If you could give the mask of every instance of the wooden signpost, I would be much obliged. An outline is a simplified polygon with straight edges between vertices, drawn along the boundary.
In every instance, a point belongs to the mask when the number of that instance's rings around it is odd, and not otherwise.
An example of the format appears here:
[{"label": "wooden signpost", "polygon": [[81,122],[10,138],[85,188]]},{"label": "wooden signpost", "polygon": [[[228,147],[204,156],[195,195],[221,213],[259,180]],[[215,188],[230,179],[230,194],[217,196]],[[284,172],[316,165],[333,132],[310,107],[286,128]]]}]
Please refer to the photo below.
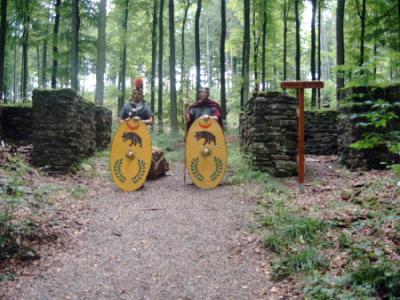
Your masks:
[{"label": "wooden signpost", "polygon": [[280,83],[283,89],[297,89],[298,109],[298,177],[299,187],[301,191],[304,191],[304,172],[305,168],[304,147],[304,89],[318,89],[324,87],[324,82],[320,81],[285,81]]}]

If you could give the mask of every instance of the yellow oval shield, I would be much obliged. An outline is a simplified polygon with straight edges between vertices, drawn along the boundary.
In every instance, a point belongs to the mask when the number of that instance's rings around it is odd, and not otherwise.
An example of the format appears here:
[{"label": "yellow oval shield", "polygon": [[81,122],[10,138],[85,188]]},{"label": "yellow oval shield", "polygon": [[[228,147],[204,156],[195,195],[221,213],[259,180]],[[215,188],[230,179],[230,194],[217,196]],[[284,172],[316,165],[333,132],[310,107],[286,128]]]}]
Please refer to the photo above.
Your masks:
[{"label": "yellow oval shield", "polygon": [[141,120],[130,120],[121,124],[116,131],[112,143],[110,155],[110,168],[114,182],[122,191],[134,191],[140,188],[144,183],[150,169],[152,154],[152,141],[151,136],[147,127]]},{"label": "yellow oval shield", "polygon": [[223,131],[218,122],[214,119],[209,118],[207,119],[198,119],[192,124],[186,136],[185,151],[185,162],[191,178],[194,184],[200,188],[205,189],[209,189],[214,188],[219,185],[224,178],[227,166],[227,147]]}]

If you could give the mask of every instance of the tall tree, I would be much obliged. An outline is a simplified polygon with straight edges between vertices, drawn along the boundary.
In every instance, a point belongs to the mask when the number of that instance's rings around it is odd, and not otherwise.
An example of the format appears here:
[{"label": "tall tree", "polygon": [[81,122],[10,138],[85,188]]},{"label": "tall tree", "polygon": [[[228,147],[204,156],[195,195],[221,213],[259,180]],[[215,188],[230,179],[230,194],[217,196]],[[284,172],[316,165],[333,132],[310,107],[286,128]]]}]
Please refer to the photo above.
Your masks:
[{"label": "tall tree", "polygon": [[123,38],[121,58],[120,69],[118,80],[119,95],[118,100],[118,113],[120,112],[124,103],[126,95],[126,69],[127,47],[127,36],[128,18],[129,4],[129,0],[125,0],[123,11],[124,11],[123,16],[122,28],[123,30]]},{"label": "tall tree", "polygon": [[[253,45],[254,49],[253,54],[254,76],[255,86],[255,90],[257,91],[259,90],[258,75],[258,59],[259,41],[259,35],[258,37],[256,18],[257,18],[256,13],[257,8],[256,5],[256,1],[253,0]],[[265,51],[265,49],[262,50]]]},{"label": "tall tree", "polygon": [[159,47],[158,70],[158,117],[159,131],[162,132],[163,130],[163,50],[164,52],[163,41],[164,36],[163,34],[164,30],[163,26],[164,4],[164,0],[160,0],[159,15]]},{"label": "tall tree", "polygon": [[78,91],[79,87],[78,78],[78,74],[79,70],[78,69],[79,63],[78,59],[79,45],[79,29],[80,25],[79,4],[79,0],[72,0],[72,8],[71,31],[71,87],[77,91]]},{"label": "tall tree", "polygon": [[181,37],[181,80],[180,85],[181,93],[180,91],[181,96],[180,105],[179,104],[180,110],[179,115],[181,116],[182,120],[182,124],[184,123],[183,114],[183,101],[185,85],[186,82],[186,93],[188,92],[189,86],[189,80],[187,79],[185,59],[185,50],[186,52],[185,43],[185,31],[186,25],[188,18],[188,13],[189,9],[192,4],[191,0],[183,0],[184,10],[184,16],[183,18],[181,32],[182,32]]},{"label": "tall tree", "polygon": [[226,83],[225,74],[226,68],[225,63],[225,51],[226,29],[226,2],[225,0],[221,0],[221,27],[220,50],[220,67],[221,77],[220,75],[221,87],[220,92],[222,116],[225,121],[226,119],[227,114],[226,105]]},{"label": "tall tree", "polygon": [[[311,0],[312,6],[311,30],[311,60],[310,64],[311,72],[311,76],[312,80],[316,80],[316,32],[315,27],[316,11],[317,1],[315,0]],[[315,108],[317,106],[316,103],[316,90],[312,89],[311,103],[311,107]]]},{"label": "tall tree", "polygon": [[48,35],[51,10],[50,8],[51,6],[51,0],[49,0],[48,6],[48,10],[46,26],[45,33],[45,38],[43,43],[42,54],[42,69],[40,81],[40,86],[43,88],[47,88],[47,67],[48,45]]},{"label": "tall tree", "polygon": [[28,76],[29,76],[28,72],[28,68],[29,64],[28,65],[29,38],[29,34],[30,12],[30,3],[28,2],[23,2],[23,25],[22,48],[22,64],[21,83],[22,81],[21,90],[21,94],[23,101],[27,100],[27,94]]},{"label": "tall tree", "polygon": [[61,0],[55,0],[55,12],[56,12],[53,31],[53,56],[52,54],[53,59],[52,70],[51,83],[51,87],[56,89],[57,85],[57,80],[58,62],[59,58],[58,57],[58,36],[59,32],[60,16],[60,12]]},{"label": "tall tree", "polygon": [[0,102],[3,101],[5,92],[4,89],[4,74],[5,64],[4,66],[5,58],[5,48],[6,44],[7,26],[7,7],[8,1],[6,0],[2,0],[1,5],[1,15],[0,36]]},{"label": "tall tree", "polygon": [[363,66],[365,57],[364,58],[365,46],[365,33],[366,27],[365,29],[366,23],[365,25],[366,19],[366,0],[361,0],[362,2],[362,6],[360,9],[360,4],[359,0],[356,0],[357,13],[360,19],[361,23],[360,43],[360,50],[359,67]]},{"label": "tall tree", "polygon": [[263,1],[263,8],[262,6],[263,14],[262,33],[262,45],[261,49],[262,57],[262,80],[261,78],[262,84],[262,88],[265,92],[266,88],[266,44],[267,24],[267,13],[266,9],[267,9],[266,5],[266,1]]},{"label": "tall tree", "polygon": [[[397,6],[398,22],[398,52],[400,52],[400,0],[398,0],[397,2]],[[390,66],[391,71],[390,74],[390,78],[392,78],[392,72],[393,74],[392,67],[392,63],[390,63],[391,68]],[[400,74],[400,70],[399,66],[397,67],[398,73],[399,74]]]},{"label": "tall tree", "polygon": [[344,87],[344,74],[343,70],[340,70],[340,67],[344,66],[345,62],[345,58],[344,37],[344,26],[345,4],[345,0],[337,0],[336,25],[336,41],[337,55],[336,59],[339,70],[337,72],[337,92]]},{"label": "tall tree", "polygon": [[202,0],[197,0],[197,8],[195,18],[195,54],[196,74],[196,94],[199,89],[201,85],[201,80],[200,55],[200,34],[199,30],[200,24],[200,18],[202,7]]},{"label": "tall tree", "polygon": [[159,1],[155,0],[153,2],[153,8],[152,35],[152,61],[151,78],[150,82],[151,88],[151,109],[153,113],[155,110],[155,81],[157,62],[157,16],[158,2]]},{"label": "tall tree", "polygon": [[296,67],[296,80],[300,80],[301,76],[301,69],[300,71],[301,61],[300,42],[300,26],[299,7],[299,0],[295,0],[295,13],[296,33],[296,53],[295,57]]},{"label": "tall tree", "polygon": [[[317,35],[318,42],[318,46],[317,55],[318,59],[317,66],[317,80],[320,81],[321,79],[321,12],[322,0],[319,0],[318,3],[318,37]],[[321,92],[319,88],[317,91],[317,98],[318,108],[321,108]]]},{"label": "tall tree", "polygon": [[250,1],[244,0],[244,33],[243,40],[242,63],[242,83],[241,90],[240,107],[243,108],[245,103],[248,99],[249,91],[249,73],[250,51]]},{"label": "tall tree", "polygon": [[101,0],[99,4],[98,30],[97,52],[96,71],[96,80],[95,103],[98,105],[103,105],[104,91],[104,76],[106,64],[106,12],[107,0]]},{"label": "tall tree", "polygon": [[169,60],[170,78],[170,122],[172,131],[176,132],[178,131],[177,108],[176,82],[176,72],[175,67],[176,69],[175,33],[175,23],[174,4],[174,0],[169,0],[169,40],[170,56]]},{"label": "tall tree", "polygon": [[287,51],[288,45],[287,41],[288,31],[288,23],[290,8],[290,4],[288,0],[284,0],[283,13],[283,19],[284,23],[283,30],[283,40],[284,38],[283,45],[283,80],[285,81],[287,78]]}]

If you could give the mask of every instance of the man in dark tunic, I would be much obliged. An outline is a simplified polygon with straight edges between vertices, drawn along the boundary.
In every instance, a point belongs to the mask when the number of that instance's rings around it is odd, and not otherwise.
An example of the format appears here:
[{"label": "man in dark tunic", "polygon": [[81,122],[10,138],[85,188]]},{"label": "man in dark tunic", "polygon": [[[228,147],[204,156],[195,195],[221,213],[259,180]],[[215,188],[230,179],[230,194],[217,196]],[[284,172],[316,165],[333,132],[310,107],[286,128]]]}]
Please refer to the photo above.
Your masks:
[{"label": "man in dark tunic", "polygon": [[201,87],[198,92],[198,97],[195,103],[190,106],[187,111],[186,116],[187,128],[189,128],[196,119],[201,118],[211,118],[216,119],[223,129],[222,111],[218,103],[213,100],[209,99],[209,89],[207,88]]},{"label": "man in dark tunic", "polygon": [[142,120],[146,125],[154,125],[154,118],[153,113],[148,105],[144,102],[143,87],[143,82],[140,78],[135,81],[135,88],[132,92],[132,97],[130,103],[126,103],[122,108],[120,115],[120,124],[132,118],[138,118]]}]

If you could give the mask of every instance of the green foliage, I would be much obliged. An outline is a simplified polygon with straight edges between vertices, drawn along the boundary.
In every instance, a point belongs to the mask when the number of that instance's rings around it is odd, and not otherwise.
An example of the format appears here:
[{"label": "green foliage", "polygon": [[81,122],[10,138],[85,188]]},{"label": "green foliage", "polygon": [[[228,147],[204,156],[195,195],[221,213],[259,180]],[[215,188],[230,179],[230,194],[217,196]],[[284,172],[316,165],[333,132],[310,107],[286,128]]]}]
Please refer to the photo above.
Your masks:
[{"label": "green foliage", "polygon": [[161,149],[165,152],[166,159],[173,162],[180,161],[182,162],[184,158],[183,151],[184,153],[184,148],[183,135],[179,134],[169,133],[159,133],[155,134],[152,134],[152,138],[153,146],[157,147]]},{"label": "green foliage", "polygon": [[399,117],[398,112],[400,108],[400,102],[389,102],[382,99],[377,99],[379,100],[366,102],[366,104],[371,104],[371,111],[353,116],[355,118],[359,118],[363,121],[358,122],[357,126],[361,128],[368,128],[369,130],[363,134],[361,139],[351,145],[352,148],[357,149],[371,149],[384,144],[392,153],[400,153],[400,130],[378,130],[383,129],[392,128],[393,121],[398,121]]},{"label": "green foliage", "polygon": [[304,292],[307,299],[374,299],[378,298],[383,299],[398,299],[400,296],[400,266],[399,262],[388,261],[387,259],[381,259],[375,262],[365,262],[365,263],[346,274],[335,278],[317,273],[310,278]]},{"label": "green foliage", "polygon": [[259,171],[254,169],[251,165],[251,159],[246,154],[241,151],[239,146],[237,142],[229,143],[228,152],[228,174],[230,175],[227,181],[232,184],[242,184],[240,185],[250,184],[253,182],[260,183],[264,188],[264,193],[269,193],[288,194],[288,192],[283,185],[279,183],[276,179],[266,172]]},{"label": "green foliage", "polygon": [[291,253],[286,257],[274,263],[273,264],[273,278],[276,280],[282,279],[295,273],[326,269],[329,265],[328,260],[323,256],[317,250],[312,248],[309,248],[304,250],[297,253]]},{"label": "green foliage", "polygon": [[[0,187],[0,261],[13,257],[17,257],[24,251],[29,250],[29,241],[35,237],[38,229],[39,223],[38,218],[42,209],[47,209],[52,203],[52,196],[56,190],[55,186],[42,184],[38,186],[33,190],[30,182],[26,181],[27,176],[32,172],[32,168],[19,156],[12,156],[0,169],[1,178]],[[0,281],[13,278],[8,272],[0,274]]]}]

